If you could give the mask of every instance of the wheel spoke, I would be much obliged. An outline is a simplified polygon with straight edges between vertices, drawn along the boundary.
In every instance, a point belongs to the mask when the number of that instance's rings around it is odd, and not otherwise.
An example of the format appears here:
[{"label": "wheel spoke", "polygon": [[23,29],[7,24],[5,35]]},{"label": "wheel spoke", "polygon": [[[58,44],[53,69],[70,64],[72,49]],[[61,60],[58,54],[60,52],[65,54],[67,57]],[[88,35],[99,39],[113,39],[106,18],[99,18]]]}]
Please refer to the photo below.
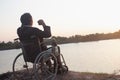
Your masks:
[{"label": "wheel spoke", "polygon": [[[34,61],[36,61],[34,66],[33,66],[35,70],[34,69],[35,73],[35,76],[37,80],[41,80],[39,79],[45,80],[49,80],[54,79],[57,73],[57,66],[58,68],[57,60],[55,56],[49,53],[48,55],[48,53],[44,53],[44,54],[39,56],[39,54],[37,60]],[[41,63],[41,67],[38,68],[37,65],[38,63],[39,65],[39,61]],[[49,57],[46,57],[47,54]],[[45,58],[45,59],[44,60],[44,58]]]},{"label": "wheel spoke", "polygon": [[15,78],[19,80],[21,79],[25,80],[25,78],[32,78],[33,73],[33,69],[32,68],[33,64],[29,62],[25,62],[23,56],[22,52],[21,54],[18,55],[15,59],[13,63],[13,73]]}]

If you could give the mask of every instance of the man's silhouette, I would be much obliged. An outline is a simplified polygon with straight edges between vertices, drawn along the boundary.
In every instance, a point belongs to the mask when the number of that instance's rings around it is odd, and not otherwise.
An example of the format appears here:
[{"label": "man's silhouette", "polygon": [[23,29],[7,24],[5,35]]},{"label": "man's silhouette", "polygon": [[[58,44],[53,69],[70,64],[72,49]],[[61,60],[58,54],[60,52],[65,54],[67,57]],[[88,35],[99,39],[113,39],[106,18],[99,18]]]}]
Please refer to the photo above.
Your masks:
[{"label": "man's silhouette", "polygon": [[[49,26],[46,26],[46,25],[43,20],[39,20],[38,23],[40,25],[42,25],[44,30],[43,31],[37,28],[33,27],[32,28],[33,22],[33,21],[32,17],[30,13],[25,13],[21,16],[20,20],[22,24],[20,25],[22,26],[17,29],[17,33],[20,39],[20,40],[22,43],[27,54],[24,54],[28,57],[25,58],[27,61],[34,62],[35,59],[38,54],[42,51],[46,50],[47,48],[44,44],[40,45],[41,46],[41,50],[40,48],[38,43],[38,39],[41,41],[39,42],[43,42],[43,38],[47,38],[51,36],[51,31]],[[33,37],[35,36],[36,38]],[[26,44],[28,45],[25,45]]]}]

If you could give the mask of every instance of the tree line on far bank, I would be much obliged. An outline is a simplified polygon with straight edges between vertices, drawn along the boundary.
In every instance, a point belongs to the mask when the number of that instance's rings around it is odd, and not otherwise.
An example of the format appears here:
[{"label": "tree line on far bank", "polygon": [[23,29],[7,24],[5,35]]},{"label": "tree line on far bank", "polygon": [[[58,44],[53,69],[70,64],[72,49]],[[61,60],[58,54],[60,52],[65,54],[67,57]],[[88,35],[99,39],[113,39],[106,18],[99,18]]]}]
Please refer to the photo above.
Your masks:
[{"label": "tree line on far bank", "polygon": [[18,42],[12,42],[10,41],[5,43],[4,41],[2,42],[0,42],[0,50],[4,50],[13,49],[19,49],[20,47],[20,43]]},{"label": "tree line on far bank", "polygon": [[[105,33],[107,34],[102,33],[98,33],[85,35],[84,36],[82,35],[76,35],[68,37],[54,36],[52,37],[55,38],[57,43],[59,44],[72,43],[84,42],[93,41],[105,40],[112,39],[120,39],[120,30],[118,31],[117,31],[113,33]],[[14,42],[12,42],[10,41],[5,43],[3,40],[1,43],[0,41],[0,50],[16,49],[17,49],[21,47],[19,42],[18,41]]]}]

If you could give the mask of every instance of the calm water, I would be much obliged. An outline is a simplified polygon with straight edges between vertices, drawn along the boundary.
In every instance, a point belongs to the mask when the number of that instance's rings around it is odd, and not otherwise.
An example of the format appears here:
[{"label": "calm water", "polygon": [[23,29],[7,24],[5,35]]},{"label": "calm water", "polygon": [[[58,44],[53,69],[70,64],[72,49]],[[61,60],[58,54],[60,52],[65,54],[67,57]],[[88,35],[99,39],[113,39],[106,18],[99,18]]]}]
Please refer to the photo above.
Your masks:
[{"label": "calm water", "polygon": [[[108,40],[92,42],[76,43],[64,44],[60,45],[61,51],[61,52],[63,55],[70,70],[84,72],[98,72],[113,73],[114,70],[119,70],[120,68],[120,39],[115,39],[117,40]],[[19,49],[12,49],[14,50],[10,50],[0,51],[0,74],[5,72],[7,71],[11,71],[12,69],[12,63],[16,55],[22,51]]]}]

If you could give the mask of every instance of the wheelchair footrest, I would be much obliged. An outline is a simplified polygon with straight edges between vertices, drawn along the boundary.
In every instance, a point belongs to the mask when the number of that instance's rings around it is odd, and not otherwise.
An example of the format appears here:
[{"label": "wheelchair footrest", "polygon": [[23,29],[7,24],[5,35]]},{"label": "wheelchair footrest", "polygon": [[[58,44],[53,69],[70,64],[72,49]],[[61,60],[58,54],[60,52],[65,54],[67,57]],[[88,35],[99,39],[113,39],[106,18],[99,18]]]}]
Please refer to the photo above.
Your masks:
[{"label": "wheelchair footrest", "polygon": [[62,65],[64,66],[58,68],[58,74],[63,74],[68,72],[68,67],[66,65]]}]

